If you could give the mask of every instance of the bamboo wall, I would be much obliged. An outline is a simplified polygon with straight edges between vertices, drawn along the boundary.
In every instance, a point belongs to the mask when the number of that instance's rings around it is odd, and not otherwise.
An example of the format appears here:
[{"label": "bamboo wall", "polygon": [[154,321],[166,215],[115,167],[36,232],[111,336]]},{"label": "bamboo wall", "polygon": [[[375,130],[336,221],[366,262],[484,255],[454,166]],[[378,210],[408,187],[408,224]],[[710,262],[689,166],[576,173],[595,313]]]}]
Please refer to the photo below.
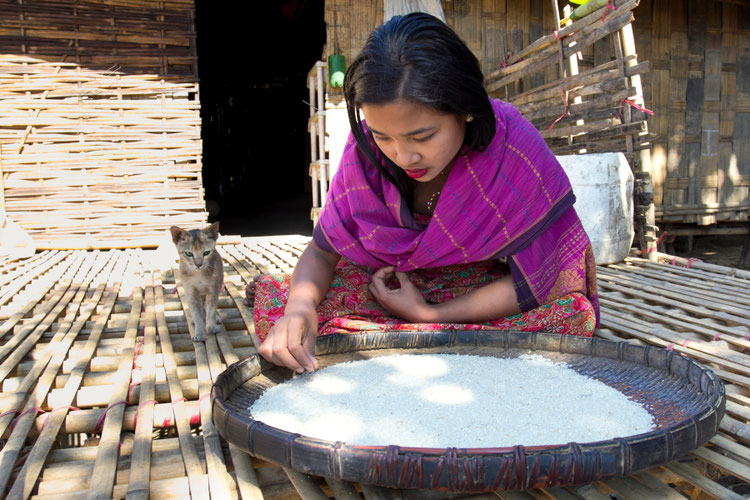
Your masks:
[{"label": "bamboo wall", "polygon": [[707,224],[723,221],[746,221],[750,210],[750,1],[643,0],[635,12],[636,20],[634,25],[639,56],[650,60],[652,70],[645,78],[644,92],[655,114],[650,120],[651,129],[657,136],[652,149],[652,160],[657,217],[664,221],[680,221]]},{"label": "bamboo wall", "polygon": [[115,70],[130,74],[157,74],[171,81],[197,82],[197,57],[195,47],[194,0],[0,0],[0,54],[26,55],[52,61],[72,62],[88,69]]},{"label": "bamboo wall", "polygon": [[201,130],[193,20],[194,0],[155,1],[137,0],[34,0],[0,0],[0,206],[33,237],[38,248],[94,248],[154,246],[169,225],[197,226],[206,220],[201,174]]},{"label": "bamboo wall", "polygon": [[[689,0],[642,0],[633,12],[637,62],[649,62],[649,72],[642,74],[644,106],[655,113],[647,119],[652,161],[654,200],[657,206],[657,221],[676,221],[709,224],[724,220],[746,220],[750,209],[750,57],[750,2],[742,0],[711,1]],[[556,28],[552,3],[547,0],[506,1],[500,0],[442,0],[447,23],[457,31],[479,59],[486,75],[503,70],[502,64],[540,38],[553,32]],[[326,20],[329,24],[327,55],[335,44],[350,62],[366,40],[362,30],[368,32],[382,22],[382,2],[356,2],[349,0],[331,0],[326,3]],[[577,64],[581,73],[616,59],[616,43],[607,36],[581,51]],[[512,87],[494,93],[499,97],[510,100],[515,96],[552,82],[560,77],[557,64],[549,64],[546,69],[525,76]],[[647,118],[631,109],[641,119]]]}]

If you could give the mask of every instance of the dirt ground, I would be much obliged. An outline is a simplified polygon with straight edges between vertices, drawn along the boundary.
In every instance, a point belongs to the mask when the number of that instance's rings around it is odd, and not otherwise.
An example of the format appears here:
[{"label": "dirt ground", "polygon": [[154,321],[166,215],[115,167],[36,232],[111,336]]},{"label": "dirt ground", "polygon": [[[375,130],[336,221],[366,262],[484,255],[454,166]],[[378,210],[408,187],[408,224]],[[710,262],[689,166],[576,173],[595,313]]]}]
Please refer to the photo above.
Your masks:
[{"label": "dirt ground", "polygon": [[[743,241],[750,237],[745,235],[739,236],[730,235],[732,236],[694,236],[692,252],[688,252],[688,244],[687,237],[677,237],[674,242],[674,253],[678,256],[689,258],[696,258],[709,263],[742,269],[750,270],[750,256],[746,257],[743,263],[739,262],[743,245]],[[659,251],[664,251],[661,247]],[[668,248],[668,253],[671,253]]]}]

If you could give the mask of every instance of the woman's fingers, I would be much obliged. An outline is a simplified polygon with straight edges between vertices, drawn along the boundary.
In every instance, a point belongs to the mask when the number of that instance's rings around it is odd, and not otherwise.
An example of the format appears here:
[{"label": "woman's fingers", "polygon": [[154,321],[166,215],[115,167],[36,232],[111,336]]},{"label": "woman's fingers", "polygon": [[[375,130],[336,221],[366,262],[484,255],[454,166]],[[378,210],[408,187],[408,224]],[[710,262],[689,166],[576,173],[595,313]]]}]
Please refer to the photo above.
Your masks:
[{"label": "woman's fingers", "polygon": [[[309,331],[306,318],[294,315],[290,315],[281,318],[274,326],[258,351],[266,360],[275,364],[286,367],[296,372],[300,373],[306,370],[311,371],[315,370],[318,365],[313,353],[316,335],[316,331]],[[318,328],[316,323],[313,328]]]},{"label": "woman's fingers", "polygon": [[376,271],[373,275],[372,280],[370,285],[370,289],[375,297],[380,300],[389,290],[385,282],[392,274],[395,266],[386,266]]}]

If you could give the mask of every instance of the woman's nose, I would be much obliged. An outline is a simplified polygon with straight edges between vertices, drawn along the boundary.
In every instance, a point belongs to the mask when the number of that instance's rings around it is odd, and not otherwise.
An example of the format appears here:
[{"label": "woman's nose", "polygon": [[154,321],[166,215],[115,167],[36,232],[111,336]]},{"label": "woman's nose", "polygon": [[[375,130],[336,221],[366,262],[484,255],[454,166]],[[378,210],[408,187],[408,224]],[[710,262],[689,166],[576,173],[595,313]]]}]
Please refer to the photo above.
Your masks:
[{"label": "woman's nose", "polygon": [[408,167],[417,163],[421,160],[421,156],[418,152],[411,148],[406,145],[401,146],[396,146],[396,156],[397,154],[396,162],[399,166],[404,167]]}]

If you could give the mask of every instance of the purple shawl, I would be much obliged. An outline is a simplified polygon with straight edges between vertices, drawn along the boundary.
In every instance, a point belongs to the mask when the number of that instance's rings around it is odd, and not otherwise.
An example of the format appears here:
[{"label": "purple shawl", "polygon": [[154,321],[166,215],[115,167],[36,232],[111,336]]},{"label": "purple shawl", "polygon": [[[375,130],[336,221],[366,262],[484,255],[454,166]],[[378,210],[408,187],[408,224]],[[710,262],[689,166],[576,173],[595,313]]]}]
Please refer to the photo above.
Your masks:
[{"label": "purple shawl", "polygon": [[589,240],[573,207],[575,197],[566,174],[536,129],[509,103],[493,100],[497,124],[496,136],[484,152],[460,152],[446,181],[429,224],[421,225],[417,223],[396,187],[387,181],[359,150],[351,134],[337,171],[332,180],[327,199],[313,234],[314,242],[324,250],[344,256],[356,263],[374,268],[392,265],[401,271],[483,261],[503,257],[508,258],[521,311],[528,311],[572,292],[580,292],[588,298],[596,310],[598,327],[599,313],[594,257]]}]

